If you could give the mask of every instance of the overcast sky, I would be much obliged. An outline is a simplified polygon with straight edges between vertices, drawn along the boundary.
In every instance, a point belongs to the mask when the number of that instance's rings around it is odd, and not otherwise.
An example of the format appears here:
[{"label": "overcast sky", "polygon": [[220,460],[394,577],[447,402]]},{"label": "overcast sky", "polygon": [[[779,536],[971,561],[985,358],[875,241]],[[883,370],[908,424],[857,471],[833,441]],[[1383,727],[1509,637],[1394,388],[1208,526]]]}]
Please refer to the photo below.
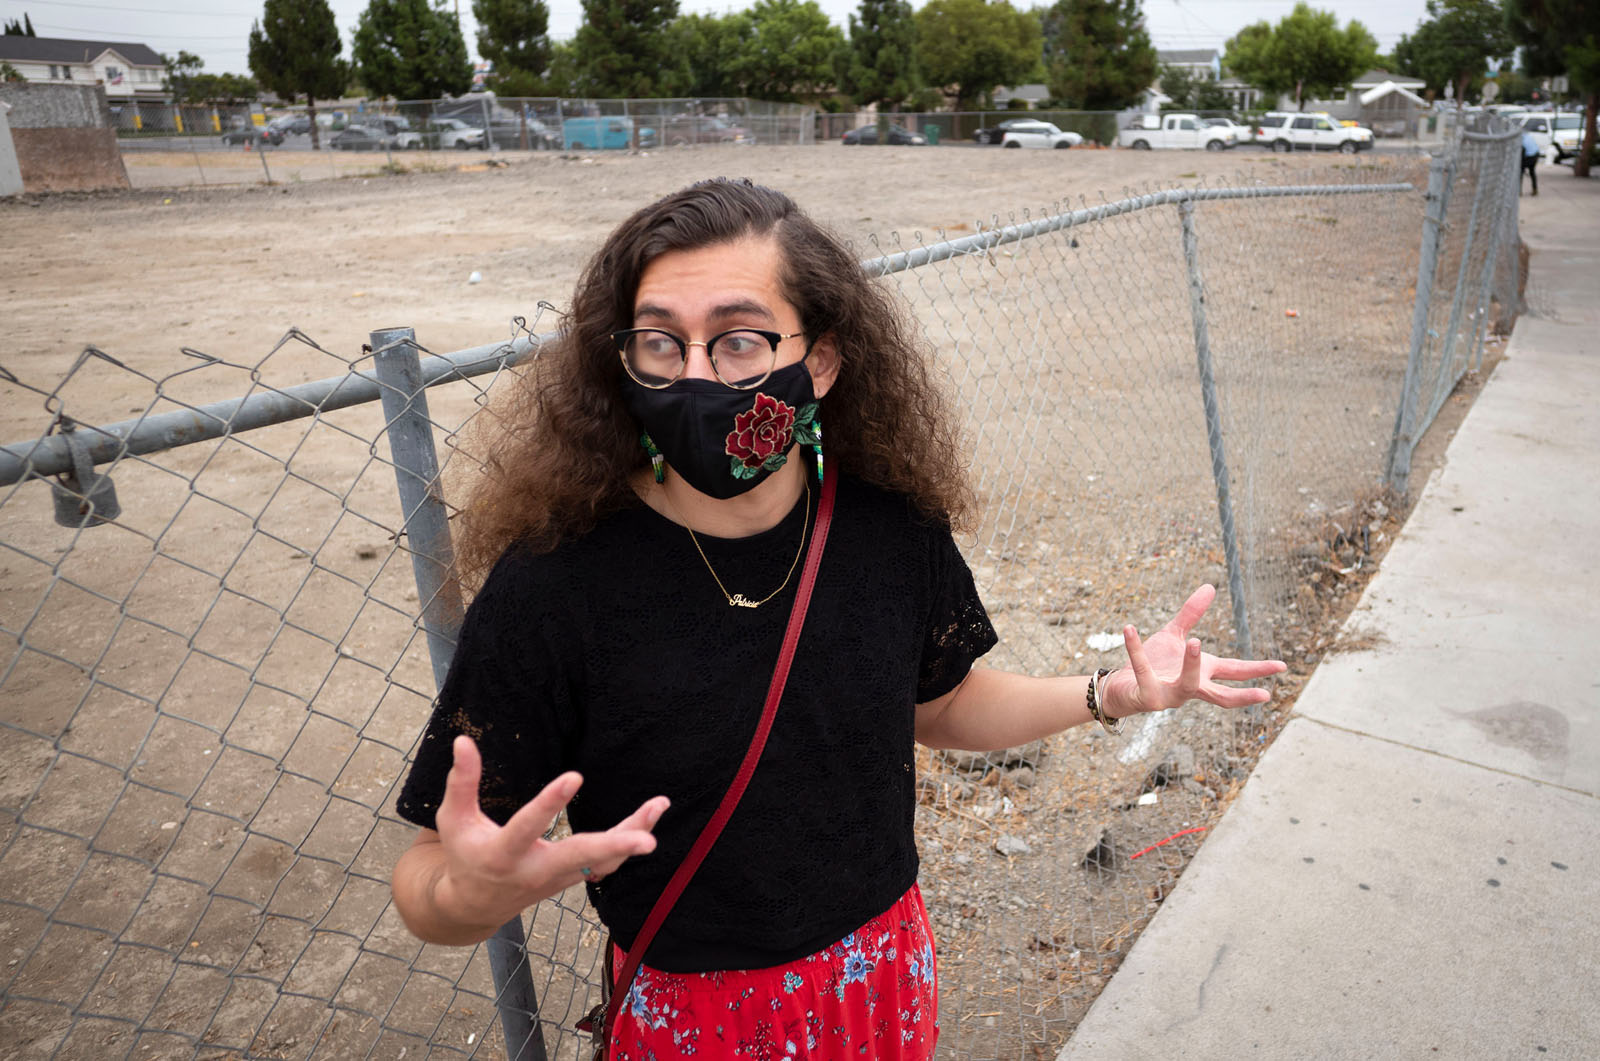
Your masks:
[{"label": "overcast sky", "polygon": [[[8,21],[28,13],[39,36],[144,43],[164,54],[187,50],[203,57],[208,73],[247,73],[247,35],[263,6],[258,0],[0,0],[0,19]],[[1263,19],[1274,22],[1292,10],[1295,0],[1144,0],[1147,24],[1157,48],[1219,48],[1244,25]],[[1382,50],[1390,49],[1400,35],[1411,32],[1425,15],[1424,0],[1342,0],[1325,5],[1337,11],[1342,22],[1359,18],[1376,37]],[[552,36],[570,39],[581,21],[581,0],[549,0]],[[349,55],[349,38],[367,0],[330,0]],[[742,6],[723,0],[680,0],[683,12],[724,13]],[[820,6],[843,28],[860,0],[819,0]],[[471,0],[451,0],[458,3],[469,50],[476,59],[475,24],[471,12]],[[1044,0],[1013,0],[1014,6],[1029,7]]]}]

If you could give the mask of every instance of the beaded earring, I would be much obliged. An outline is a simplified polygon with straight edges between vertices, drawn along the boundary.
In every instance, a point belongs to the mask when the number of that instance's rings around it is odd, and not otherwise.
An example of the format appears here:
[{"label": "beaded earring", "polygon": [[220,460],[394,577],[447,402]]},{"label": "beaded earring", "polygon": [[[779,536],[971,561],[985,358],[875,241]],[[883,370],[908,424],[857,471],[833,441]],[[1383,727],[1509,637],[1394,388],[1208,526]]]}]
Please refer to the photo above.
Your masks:
[{"label": "beaded earring", "polygon": [[640,443],[649,455],[652,466],[654,479],[657,484],[664,483],[664,460],[659,450],[647,432],[640,435]]},{"label": "beaded earring", "polygon": [[812,430],[815,437],[814,448],[816,459],[816,467],[819,485],[823,483],[824,466],[822,438],[823,434],[820,416],[813,420]]}]

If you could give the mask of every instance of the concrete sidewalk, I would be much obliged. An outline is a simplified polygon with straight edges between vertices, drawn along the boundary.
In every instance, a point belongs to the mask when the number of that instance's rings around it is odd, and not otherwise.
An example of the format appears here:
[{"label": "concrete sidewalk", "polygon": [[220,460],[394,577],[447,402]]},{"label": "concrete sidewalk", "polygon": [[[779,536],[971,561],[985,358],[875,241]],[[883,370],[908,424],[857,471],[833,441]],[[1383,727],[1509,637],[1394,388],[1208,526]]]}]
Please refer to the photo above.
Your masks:
[{"label": "concrete sidewalk", "polygon": [[1523,235],[1531,250],[1528,314],[1518,321],[1504,359],[1484,388],[1347,626],[1375,647],[1330,656],[1307,684],[1293,715],[1059,1058],[1600,1058],[1600,184],[1543,166],[1540,197],[1522,199]]}]

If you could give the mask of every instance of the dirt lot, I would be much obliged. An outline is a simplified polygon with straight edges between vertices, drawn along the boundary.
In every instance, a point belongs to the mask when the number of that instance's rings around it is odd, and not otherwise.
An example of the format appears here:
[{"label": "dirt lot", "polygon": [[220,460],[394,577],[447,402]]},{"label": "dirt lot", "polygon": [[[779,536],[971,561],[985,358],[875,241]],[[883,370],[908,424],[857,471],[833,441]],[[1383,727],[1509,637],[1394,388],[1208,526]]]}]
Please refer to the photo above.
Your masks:
[{"label": "dirt lot", "polygon": [[[10,950],[0,1031],[30,1056],[145,1056],[399,1056],[427,1043],[501,1057],[484,958],[414,946],[386,906],[386,871],[409,833],[384,814],[433,690],[407,555],[393,544],[399,518],[379,413],[369,406],[124,463],[116,477],[123,513],[115,527],[71,532],[52,523],[44,484],[0,489],[0,624],[27,645],[0,663],[8,736],[0,757],[0,806],[22,809],[0,832],[0,950]],[[869,255],[1164,186],[1416,181],[1416,160],[1154,152],[846,148],[834,145],[593,157],[527,156],[507,165],[257,186],[149,189],[185,159],[130,158],[137,191],[0,204],[13,260],[4,281],[9,338],[0,367],[52,398],[0,379],[0,437],[37,439],[57,408],[91,425],[347,372],[374,328],[410,325],[434,352],[506,339],[517,316],[549,328],[596,240],[637,205],[698,178],[729,172],[781,187]],[[1038,672],[1082,671],[1114,658],[1088,639],[1124,620],[1159,623],[1197,580],[1227,581],[1194,349],[1194,326],[1176,212],[1170,205],[902,275],[893,280],[961,394],[987,513],[966,546],[1005,644],[993,662]],[[1240,533],[1248,549],[1256,645],[1288,654],[1304,676],[1402,512],[1375,490],[1409,326],[1420,195],[1203,203],[1196,217]],[[1081,733],[1009,756],[923,763],[923,878],[941,940],[943,1055],[974,1058],[1052,1056],[1228,801],[1275,722],[1194,710],[1123,745]],[[575,910],[548,905],[531,928],[536,950],[592,979],[593,925]],[[585,1001],[570,972],[533,963],[551,1042]],[[434,419],[450,433],[486,399],[482,382],[447,386],[430,396]],[[1219,600],[1207,636],[1227,639],[1228,600]],[[74,365],[87,344],[112,357]]]},{"label": "dirt lot", "polygon": [[[51,379],[66,369],[87,343],[155,376],[184,364],[177,350],[186,346],[242,363],[259,359],[290,326],[297,326],[331,351],[353,358],[372,329],[412,323],[430,349],[453,349],[499,339],[512,315],[531,316],[539,299],[564,304],[583,259],[603,233],[638,205],[696,179],[721,174],[748,176],[788,191],[807,210],[863,245],[872,234],[950,231],[1058,203],[1121,197],[1123,190],[1242,178],[1277,183],[1339,164],[1328,157],[1279,157],[1246,148],[1224,154],[1102,151],[1012,152],[960,147],[932,149],[857,149],[828,146],[667,152],[634,157],[531,155],[508,167],[439,172],[223,188],[152,189],[112,195],[63,196],[0,206],[12,253],[4,285],[9,336],[4,364],[32,380]],[[142,185],[152,169],[182,168],[184,155],[165,163],[140,154],[127,160]],[[1409,158],[1363,157],[1382,172],[1411,172]],[[257,179],[254,159],[233,155],[246,179]],[[381,160],[362,158],[374,175]],[[484,282],[466,284],[475,269]]]}]

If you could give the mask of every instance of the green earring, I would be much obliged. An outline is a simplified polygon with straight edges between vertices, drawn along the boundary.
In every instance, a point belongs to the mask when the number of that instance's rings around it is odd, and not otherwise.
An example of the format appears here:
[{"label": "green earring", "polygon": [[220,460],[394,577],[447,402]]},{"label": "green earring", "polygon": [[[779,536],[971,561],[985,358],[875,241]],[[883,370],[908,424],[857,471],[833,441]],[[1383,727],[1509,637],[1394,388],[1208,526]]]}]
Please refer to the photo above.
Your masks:
[{"label": "green earring", "polygon": [[660,452],[647,432],[640,435],[640,443],[650,456],[655,482],[659,484],[664,483],[664,461]]},{"label": "green earring", "polygon": [[813,421],[812,428],[815,439],[814,448],[816,459],[816,466],[819,486],[823,481],[824,469],[823,448],[822,435],[823,437],[822,425],[819,417]]}]

